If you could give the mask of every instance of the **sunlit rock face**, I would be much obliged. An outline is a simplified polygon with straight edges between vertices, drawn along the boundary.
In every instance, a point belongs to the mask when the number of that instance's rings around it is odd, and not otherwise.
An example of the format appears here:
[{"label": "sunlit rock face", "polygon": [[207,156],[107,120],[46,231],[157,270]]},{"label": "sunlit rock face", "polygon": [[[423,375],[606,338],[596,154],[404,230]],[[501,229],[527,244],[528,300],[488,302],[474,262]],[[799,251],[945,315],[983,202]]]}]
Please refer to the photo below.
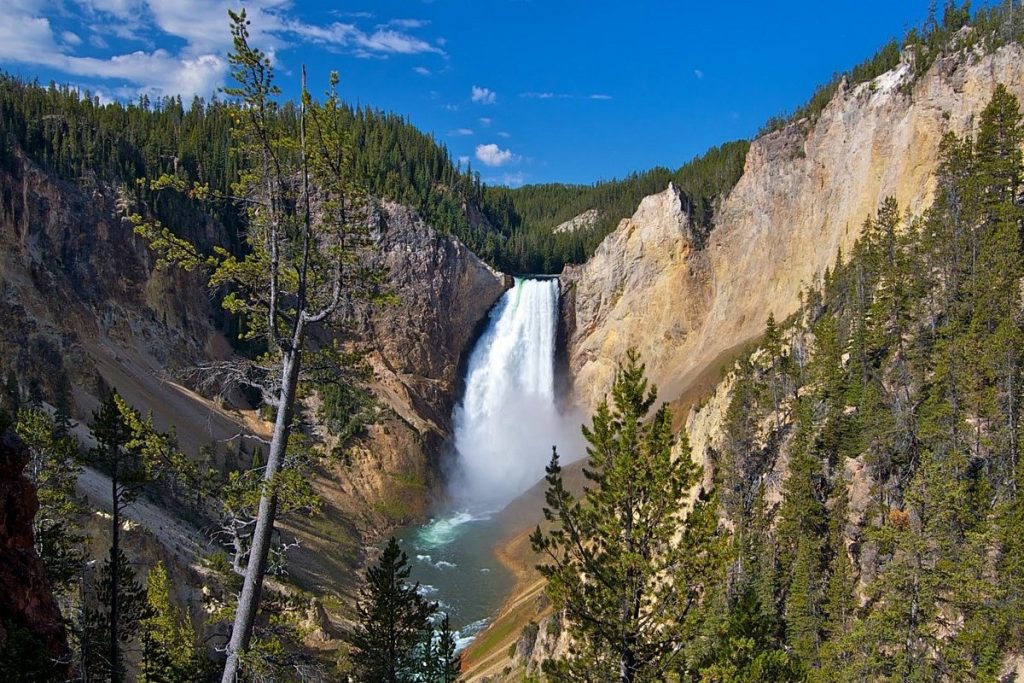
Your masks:
[{"label": "sunlit rock face", "polygon": [[800,294],[834,262],[840,248],[848,253],[867,219],[888,195],[897,198],[902,209],[918,212],[928,205],[933,194],[939,144],[944,133],[971,134],[997,83],[1002,83],[1018,97],[1024,97],[1024,52],[1013,44],[986,56],[957,55],[938,61],[925,75],[913,82],[908,64],[853,88],[842,86],[816,122],[799,121],[752,142],[742,178],[718,207],[714,228],[706,239],[694,239],[683,202],[673,188],[644,200],[633,217],[622,222],[585,265],[568,269],[564,275],[570,336],[569,357],[576,403],[591,408],[611,384],[616,362],[631,345],[637,347],[666,400],[678,395],[701,370],[727,350],[761,333],[769,312],[780,320],[798,309]]}]

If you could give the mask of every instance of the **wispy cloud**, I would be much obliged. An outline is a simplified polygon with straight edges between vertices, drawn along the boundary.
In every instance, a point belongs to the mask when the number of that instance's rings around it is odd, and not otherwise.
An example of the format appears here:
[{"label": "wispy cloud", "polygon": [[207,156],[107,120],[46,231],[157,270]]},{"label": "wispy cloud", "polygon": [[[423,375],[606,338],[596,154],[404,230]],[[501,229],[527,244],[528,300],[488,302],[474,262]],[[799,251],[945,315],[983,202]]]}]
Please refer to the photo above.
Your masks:
[{"label": "wispy cloud", "polygon": [[526,99],[545,100],[563,100],[578,99],[601,100],[611,100],[613,96],[606,94],[600,93],[585,95],[580,95],[568,93],[563,93],[547,91],[530,91],[521,93],[519,97]]},{"label": "wispy cloud", "polygon": [[693,72],[695,77],[698,79],[703,79],[705,75],[703,71],[699,69],[695,69]]},{"label": "wispy cloud", "polygon": [[472,129],[464,128],[459,128],[448,132],[448,136],[471,136],[475,133]]},{"label": "wispy cloud", "polygon": [[[210,95],[223,83],[229,71],[225,56],[232,41],[226,25],[227,8],[238,6],[236,0],[77,0],[73,2],[49,3],[33,0],[0,1],[0,62],[43,66],[72,76],[101,81],[117,80],[116,90],[128,93]],[[437,40],[424,38],[411,33],[428,25],[416,19],[398,19],[366,29],[355,23],[369,17],[362,15],[346,15],[346,20],[314,25],[296,16],[291,3],[283,0],[249,0],[245,5],[250,21],[250,41],[272,57],[300,41],[361,57],[387,58],[391,56],[445,54]],[[112,55],[80,54],[79,48],[108,51],[112,36],[147,49],[131,50],[121,44],[119,53]]]},{"label": "wispy cloud", "polygon": [[496,133],[497,136],[504,139],[508,139],[512,136],[507,132],[503,131]]},{"label": "wispy cloud", "polygon": [[499,176],[490,176],[484,180],[491,185],[504,185],[510,187],[517,187],[521,186],[525,183],[529,176],[521,171],[511,172],[513,173],[506,172]]},{"label": "wispy cloud", "polygon": [[502,179],[502,184],[512,187],[517,187],[523,185],[527,178],[526,174],[522,172],[517,172],[513,173],[504,173]]},{"label": "wispy cloud", "polygon": [[432,72],[425,67],[421,66],[417,66],[412,69],[414,73],[424,76],[430,76]]},{"label": "wispy cloud", "polygon": [[513,153],[510,149],[502,149],[496,144],[491,143],[478,145],[475,150],[475,157],[484,164],[491,167],[499,167],[518,160],[518,156]]},{"label": "wispy cloud", "polygon": [[552,99],[568,99],[574,97],[571,95],[562,93],[546,92],[525,92],[520,94],[520,98],[531,99],[539,99],[543,100]]},{"label": "wispy cloud", "polygon": [[416,19],[393,19],[381,26],[388,26],[400,28],[408,30],[422,28],[430,24],[428,21]]},{"label": "wispy cloud", "polygon": [[471,91],[471,98],[473,102],[483,104],[494,104],[497,99],[497,94],[489,88],[473,85]]}]

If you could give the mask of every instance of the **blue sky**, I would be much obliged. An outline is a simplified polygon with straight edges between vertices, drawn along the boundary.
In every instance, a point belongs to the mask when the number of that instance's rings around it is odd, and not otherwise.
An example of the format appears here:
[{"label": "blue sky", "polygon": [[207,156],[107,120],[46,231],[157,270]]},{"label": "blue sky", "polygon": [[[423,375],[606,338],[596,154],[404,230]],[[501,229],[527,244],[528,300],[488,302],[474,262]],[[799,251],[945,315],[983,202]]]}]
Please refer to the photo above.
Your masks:
[{"label": "blue sky", "polygon": [[[244,4],[253,20],[254,43],[272,53],[286,95],[296,94],[298,66],[307,63],[313,91],[338,69],[345,98],[400,113],[447,145],[454,156],[471,162],[490,183],[592,182],[659,165],[675,167],[717,143],[753,135],[769,116],[791,110],[808,98],[815,86],[870,55],[885,41],[926,18],[928,0],[748,2],[520,0],[380,0],[327,2],[252,0]],[[208,96],[224,83],[229,36],[225,10],[240,3],[220,0],[0,0],[0,66],[11,73],[85,87],[107,99],[135,99],[140,93]]]}]

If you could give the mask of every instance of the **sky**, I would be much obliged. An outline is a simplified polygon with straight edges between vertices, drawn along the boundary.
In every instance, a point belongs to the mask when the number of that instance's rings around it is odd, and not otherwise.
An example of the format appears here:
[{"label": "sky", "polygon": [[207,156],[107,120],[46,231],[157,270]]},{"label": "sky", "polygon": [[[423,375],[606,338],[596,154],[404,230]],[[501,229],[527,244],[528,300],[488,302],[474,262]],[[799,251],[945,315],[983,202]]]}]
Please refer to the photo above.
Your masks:
[{"label": "sky", "polygon": [[244,6],[252,21],[252,43],[271,54],[285,96],[296,96],[301,64],[307,64],[312,92],[325,90],[330,71],[339,71],[344,99],[401,114],[448,147],[454,157],[478,171],[487,183],[515,186],[542,182],[592,183],[660,165],[675,168],[716,144],[753,135],[770,116],[792,111],[835,72],[848,69],[927,16],[928,0],[799,0],[776,2],[549,0],[248,0],[0,0],[0,68],[18,76],[78,86],[105,100],[136,100],[140,94],[211,97],[228,79],[228,8]]}]

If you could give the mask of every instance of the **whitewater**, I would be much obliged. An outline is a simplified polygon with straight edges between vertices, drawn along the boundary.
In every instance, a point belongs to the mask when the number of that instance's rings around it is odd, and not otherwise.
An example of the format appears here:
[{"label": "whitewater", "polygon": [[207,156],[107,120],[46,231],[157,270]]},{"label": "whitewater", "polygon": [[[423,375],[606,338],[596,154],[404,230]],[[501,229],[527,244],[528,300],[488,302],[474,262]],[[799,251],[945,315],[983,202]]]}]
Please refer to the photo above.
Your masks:
[{"label": "whitewater", "polygon": [[516,279],[515,286],[507,292],[492,311],[488,328],[476,345],[469,360],[463,400],[454,413],[455,470],[450,477],[449,492],[452,499],[471,509],[498,509],[539,481],[550,458],[552,446],[558,445],[565,461],[579,456],[579,421],[576,416],[563,414],[558,405],[555,388],[555,366],[559,304],[559,283],[557,279]]},{"label": "whitewater", "polygon": [[559,311],[559,280],[518,278],[490,312],[487,328],[474,347],[467,364],[464,397],[453,412],[454,454],[448,476],[448,512],[401,535],[401,541],[413,563],[413,578],[421,582],[421,592],[450,615],[459,632],[459,646],[464,648],[491,618],[512,586],[512,576],[494,558],[493,545],[502,533],[494,514],[522,493],[542,480],[553,446],[557,446],[564,463],[583,455],[579,415],[561,410],[556,390],[557,327]]}]

